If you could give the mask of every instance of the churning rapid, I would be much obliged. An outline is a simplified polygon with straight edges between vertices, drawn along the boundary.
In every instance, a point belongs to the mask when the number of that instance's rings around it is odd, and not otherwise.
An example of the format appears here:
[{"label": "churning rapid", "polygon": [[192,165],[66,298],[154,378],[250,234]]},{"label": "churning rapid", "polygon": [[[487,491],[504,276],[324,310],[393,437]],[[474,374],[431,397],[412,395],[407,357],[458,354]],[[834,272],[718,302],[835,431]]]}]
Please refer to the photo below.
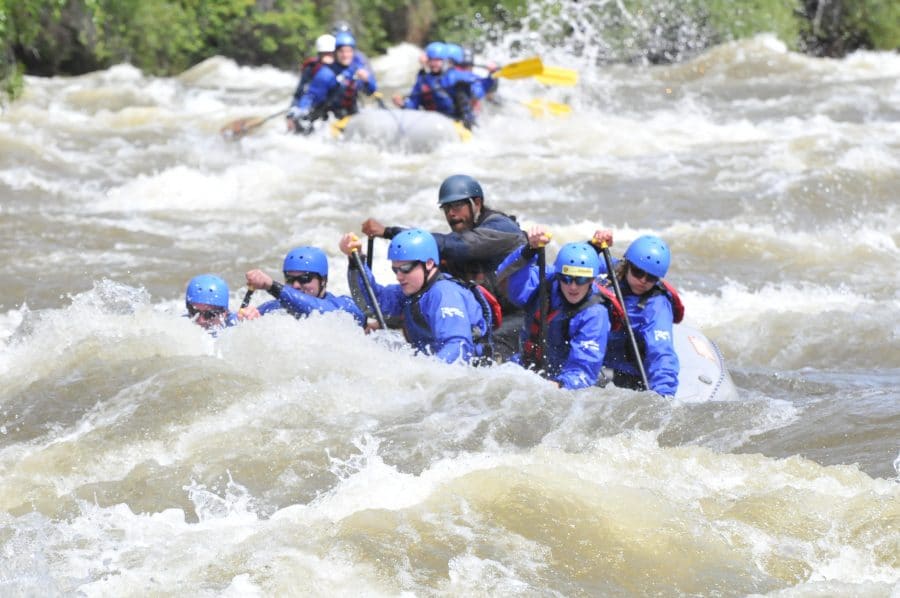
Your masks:
[{"label": "churning rapid", "polygon": [[[861,52],[840,60],[820,60],[789,52],[770,36],[716,47],[688,62],[669,66],[595,66],[550,48],[538,49],[545,63],[579,69],[578,87],[543,87],[531,79],[500,82],[501,106],[488,106],[471,142],[443,144],[428,152],[333,138],[324,130],[309,137],[288,135],[278,117],[235,143],[221,138],[219,128],[238,117],[270,115],[287,108],[296,74],[212,59],[175,78],[150,78],[126,65],[75,78],[27,79],[27,94],[0,117],[0,248],[3,276],[0,299],[0,594],[7,596],[523,595],[528,596],[665,595],[891,596],[900,584],[900,300],[896,272],[900,234],[900,55]],[[447,230],[435,198],[442,178],[458,172],[474,175],[486,190],[486,204],[552,230],[555,245],[588,238],[600,225],[615,230],[615,256],[640,233],[659,233],[673,250],[669,280],[681,290],[689,320],[722,348],[739,393],[734,401],[680,402],[615,388],[566,392],[513,365],[474,369],[416,356],[389,334],[364,335],[348,316],[328,313],[301,321],[275,314],[231,328],[213,339],[183,316],[185,283],[195,274],[217,272],[230,283],[233,307],[243,295],[243,272],[258,267],[278,277],[284,253],[298,244],[320,245],[329,254],[332,292],[348,292],[338,238],[371,215],[386,223]],[[416,67],[412,49],[400,46],[374,63],[386,95],[410,84]],[[572,115],[534,118],[522,103],[536,99],[568,104]],[[375,276],[391,281],[383,240],[375,243]],[[522,58],[497,47],[486,54],[501,63]]]}]

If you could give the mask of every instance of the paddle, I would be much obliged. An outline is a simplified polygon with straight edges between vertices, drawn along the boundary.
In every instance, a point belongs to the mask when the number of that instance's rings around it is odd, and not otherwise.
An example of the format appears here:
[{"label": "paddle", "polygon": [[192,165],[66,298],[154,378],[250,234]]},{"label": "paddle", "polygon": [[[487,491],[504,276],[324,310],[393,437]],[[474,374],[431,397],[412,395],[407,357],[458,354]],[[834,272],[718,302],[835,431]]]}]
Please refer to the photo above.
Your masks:
[{"label": "paddle", "polygon": [[375,91],[370,95],[375,99],[378,106],[382,109],[388,110],[389,108],[385,103],[383,99],[383,94],[379,91]]},{"label": "paddle", "polygon": [[548,349],[547,320],[549,312],[549,296],[546,279],[546,252],[544,246],[540,246],[537,250],[539,279],[538,284],[539,328],[538,344],[539,350],[539,357],[537,365],[539,371],[545,370],[546,358]]},{"label": "paddle", "polygon": [[533,57],[521,61],[510,63],[493,72],[491,76],[495,78],[520,79],[538,75],[543,71],[543,65],[539,57]]},{"label": "paddle", "polygon": [[366,265],[371,269],[373,261],[374,245],[374,236],[369,236],[368,239],[367,244]]},{"label": "paddle", "polygon": [[288,110],[285,109],[265,117],[249,117],[238,119],[227,124],[220,129],[220,132],[225,139],[234,141],[238,139],[272,119],[286,114]]},{"label": "paddle", "polygon": [[239,317],[242,314],[243,310],[249,306],[250,302],[254,289],[249,287],[246,291],[242,301],[239,308],[238,313]]},{"label": "paddle", "polygon": [[538,74],[534,75],[536,81],[545,85],[564,86],[575,86],[578,82],[578,72],[574,70],[561,67],[549,66],[544,65],[542,71]]},{"label": "paddle", "polygon": [[357,268],[360,272],[366,290],[375,312],[376,319],[382,329],[387,329],[387,325],[371,283],[368,278],[367,273],[357,249],[353,249],[351,253]]},{"label": "paddle", "polygon": [[650,388],[636,339],[630,323],[630,319],[625,308],[625,303],[618,279],[615,275],[612,262],[607,243],[602,241],[599,246],[603,254],[607,269],[608,277],[612,280],[616,297],[622,306],[626,329],[632,349],[634,353],[641,379],[645,389]]},{"label": "paddle", "polygon": [[539,99],[535,98],[528,101],[522,101],[522,104],[529,108],[533,117],[540,118],[549,114],[555,116],[567,117],[571,114],[572,110],[571,106],[563,103],[555,102],[543,99]]},{"label": "paddle", "polygon": [[244,296],[239,309],[244,309],[248,307],[250,303],[251,298],[254,291],[255,290],[249,287]]}]

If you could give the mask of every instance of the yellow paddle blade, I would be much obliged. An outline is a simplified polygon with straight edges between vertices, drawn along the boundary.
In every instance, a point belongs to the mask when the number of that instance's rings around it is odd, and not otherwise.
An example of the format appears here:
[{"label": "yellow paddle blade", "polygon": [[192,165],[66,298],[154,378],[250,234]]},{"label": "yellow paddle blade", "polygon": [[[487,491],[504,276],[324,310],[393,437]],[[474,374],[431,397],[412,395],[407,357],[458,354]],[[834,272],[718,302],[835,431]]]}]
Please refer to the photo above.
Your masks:
[{"label": "yellow paddle blade", "polygon": [[330,126],[330,130],[333,137],[339,137],[343,132],[353,115],[348,115],[334,122]]},{"label": "yellow paddle blade", "polygon": [[462,142],[469,142],[472,137],[472,132],[468,129],[459,121],[453,121],[454,127],[459,137]]},{"label": "yellow paddle blade", "polygon": [[565,86],[573,86],[577,84],[578,80],[578,72],[574,70],[561,67],[549,66],[543,66],[542,72],[535,75],[535,79],[539,82],[546,85]]},{"label": "yellow paddle blade", "polygon": [[518,79],[538,75],[543,71],[544,67],[539,57],[533,57],[528,59],[508,64],[493,73],[491,77],[498,78]]},{"label": "yellow paddle blade", "polygon": [[533,117],[540,118],[549,115],[553,116],[566,117],[572,113],[572,107],[563,103],[555,102],[543,99],[533,99],[526,102],[522,102],[530,111]]}]

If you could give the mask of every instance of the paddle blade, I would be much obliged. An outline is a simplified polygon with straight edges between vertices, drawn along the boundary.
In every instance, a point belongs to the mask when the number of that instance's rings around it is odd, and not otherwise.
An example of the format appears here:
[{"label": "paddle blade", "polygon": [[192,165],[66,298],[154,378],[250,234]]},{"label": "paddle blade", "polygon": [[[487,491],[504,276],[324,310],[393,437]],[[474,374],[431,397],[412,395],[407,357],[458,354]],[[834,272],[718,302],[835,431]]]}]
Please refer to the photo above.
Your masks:
[{"label": "paddle blade", "polygon": [[470,141],[472,138],[472,132],[468,129],[459,121],[453,121],[453,125],[456,132],[460,139],[460,141],[465,143]]},{"label": "paddle blade", "polygon": [[236,140],[245,135],[265,122],[265,119],[260,117],[247,117],[230,122],[221,128],[220,132],[223,137],[228,140]]},{"label": "paddle blade", "polygon": [[348,115],[330,124],[330,130],[332,137],[340,137],[347,125],[350,121],[353,115]]},{"label": "paddle blade", "polygon": [[578,72],[574,70],[561,67],[549,66],[543,66],[542,72],[535,75],[535,79],[539,82],[546,85],[563,86],[573,86],[577,84],[578,80]]},{"label": "paddle blade", "polygon": [[528,59],[508,64],[493,73],[492,76],[496,78],[519,79],[539,75],[543,70],[543,65],[539,57],[533,57]]},{"label": "paddle blade", "polygon": [[565,117],[569,116],[572,112],[572,107],[566,104],[537,98],[522,103],[530,110],[533,117],[540,118],[548,115],[552,116]]}]

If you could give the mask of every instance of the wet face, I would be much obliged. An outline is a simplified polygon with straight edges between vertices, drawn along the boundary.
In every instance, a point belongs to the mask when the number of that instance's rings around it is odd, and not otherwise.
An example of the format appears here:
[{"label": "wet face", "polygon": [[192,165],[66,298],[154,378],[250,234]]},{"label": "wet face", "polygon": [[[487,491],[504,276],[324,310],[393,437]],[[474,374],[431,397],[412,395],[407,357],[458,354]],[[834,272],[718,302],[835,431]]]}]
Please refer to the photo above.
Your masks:
[{"label": "wet face", "polygon": [[320,297],[324,292],[325,282],[318,273],[298,271],[289,271],[285,273],[285,284],[290,286],[306,294],[316,297]]},{"label": "wet face", "polygon": [[224,308],[207,304],[197,303],[189,303],[187,307],[189,317],[198,325],[205,329],[221,327],[225,325],[225,318],[228,311]]},{"label": "wet face", "polygon": [[437,74],[441,72],[443,68],[444,63],[443,59],[437,58],[428,58],[428,67],[431,73]]},{"label": "wet face", "polygon": [[634,294],[641,295],[651,290],[659,279],[655,276],[651,275],[643,270],[629,263],[626,276],[626,281]]},{"label": "wet face", "polygon": [[472,209],[472,201],[480,210],[481,202],[481,198],[473,198],[472,200],[464,199],[444,204],[441,207],[448,224],[454,232],[460,233],[473,228],[475,223],[475,215]]},{"label": "wet face", "polygon": [[352,60],[354,55],[354,49],[349,46],[342,46],[336,49],[336,58],[337,62],[343,66],[348,66]]},{"label": "wet face", "polygon": [[427,263],[419,261],[398,261],[392,261],[391,269],[394,273],[404,295],[409,296],[414,294],[420,290],[426,282],[428,273],[434,268],[434,261],[429,259]]},{"label": "wet face", "polygon": [[571,304],[577,304],[587,296],[592,278],[588,277],[577,277],[561,275],[557,275],[560,290],[565,300]]}]

